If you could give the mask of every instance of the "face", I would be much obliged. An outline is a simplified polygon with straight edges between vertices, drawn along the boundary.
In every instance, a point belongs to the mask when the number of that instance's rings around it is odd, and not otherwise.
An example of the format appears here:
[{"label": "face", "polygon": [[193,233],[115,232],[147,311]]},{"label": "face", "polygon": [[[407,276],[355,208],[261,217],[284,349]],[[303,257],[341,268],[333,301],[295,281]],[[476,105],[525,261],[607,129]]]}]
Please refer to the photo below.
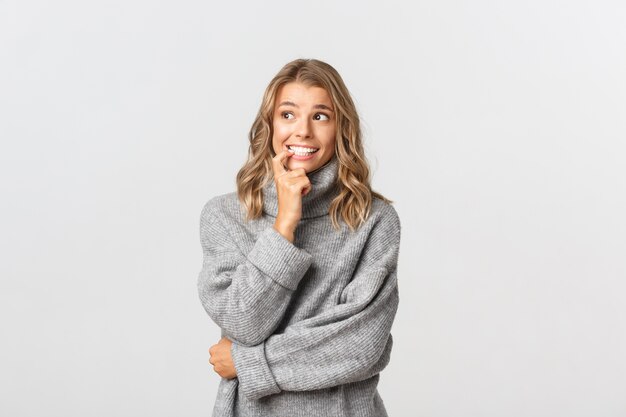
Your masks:
[{"label": "face", "polygon": [[[329,95],[325,89],[318,87],[308,87],[300,83],[291,82],[283,85],[278,90],[274,105],[272,146],[276,154],[292,145],[296,147],[296,152],[286,159],[287,169],[304,168],[307,173],[313,171],[322,166],[331,159],[335,151],[336,119],[335,110]],[[303,149],[298,148],[318,149],[314,153],[310,153]]]}]

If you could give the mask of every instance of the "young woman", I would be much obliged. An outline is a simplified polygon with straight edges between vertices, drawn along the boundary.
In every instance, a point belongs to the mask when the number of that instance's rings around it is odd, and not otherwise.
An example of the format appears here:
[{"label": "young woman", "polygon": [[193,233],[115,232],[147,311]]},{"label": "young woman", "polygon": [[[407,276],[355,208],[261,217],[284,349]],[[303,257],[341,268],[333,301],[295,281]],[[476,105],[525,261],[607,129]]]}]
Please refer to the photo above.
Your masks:
[{"label": "young woman", "polygon": [[399,301],[396,271],[400,244],[400,221],[391,201],[371,189],[369,168],[364,153],[357,111],[343,80],[331,65],[315,59],[298,59],[285,65],[267,86],[260,109],[251,129],[248,160],[237,175],[237,191],[212,197],[201,211],[200,236],[203,253],[203,266],[198,278],[199,297],[206,312],[221,329],[222,339],[209,349],[209,362],[221,379],[212,416],[266,416],[271,417],[318,416],[380,417],[388,415],[377,389],[380,373],[388,364],[392,347],[391,329]]}]

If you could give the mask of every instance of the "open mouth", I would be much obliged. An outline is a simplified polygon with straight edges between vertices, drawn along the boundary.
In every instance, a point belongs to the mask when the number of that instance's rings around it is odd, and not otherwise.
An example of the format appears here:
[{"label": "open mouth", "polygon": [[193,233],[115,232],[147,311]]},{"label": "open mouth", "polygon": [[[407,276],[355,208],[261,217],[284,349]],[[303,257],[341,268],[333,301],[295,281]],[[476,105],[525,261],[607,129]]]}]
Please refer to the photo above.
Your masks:
[{"label": "open mouth", "polygon": [[295,155],[303,156],[310,155],[318,151],[319,149],[320,148],[315,148],[303,147],[287,145],[287,149],[293,150]]}]

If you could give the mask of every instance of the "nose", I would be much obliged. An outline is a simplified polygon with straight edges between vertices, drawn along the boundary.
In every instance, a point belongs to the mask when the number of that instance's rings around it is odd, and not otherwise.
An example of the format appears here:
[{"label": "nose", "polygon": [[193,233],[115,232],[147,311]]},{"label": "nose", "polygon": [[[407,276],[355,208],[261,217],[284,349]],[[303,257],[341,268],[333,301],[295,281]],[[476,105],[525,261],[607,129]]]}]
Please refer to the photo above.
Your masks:
[{"label": "nose", "polygon": [[298,137],[305,138],[309,138],[311,135],[310,120],[307,118],[302,118],[296,129],[296,136]]}]

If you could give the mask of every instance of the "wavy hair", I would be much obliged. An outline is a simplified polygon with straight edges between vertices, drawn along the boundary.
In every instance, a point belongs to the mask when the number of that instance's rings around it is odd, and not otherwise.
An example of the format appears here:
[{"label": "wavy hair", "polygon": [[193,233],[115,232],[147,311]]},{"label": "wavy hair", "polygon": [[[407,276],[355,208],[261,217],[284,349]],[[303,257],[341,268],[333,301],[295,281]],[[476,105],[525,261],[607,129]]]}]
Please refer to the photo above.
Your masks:
[{"label": "wavy hair", "polygon": [[356,108],[348,90],[339,74],[331,65],[317,59],[296,59],[286,64],[274,77],[265,90],[260,108],[249,132],[249,148],[247,160],[236,176],[238,198],[247,211],[246,220],[255,219],[262,216],[263,200],[263,187],[273,179],[272,159],[275,154],[272,147],[274,106],[278,89],[283,85],[292,82],[297,82],[309,87],[321,87],[327,91],[332,101],[337,116],[335,120],[336,125],[335,152],[338,158],[339,195],[331,202],[329,213],[334,229],[339,230],[339,214],[352,232],[366,221],[370,214],[373,196],[381,199],[388,203],[394,203],[372,189],[370,181],[370,168],[364,153],[359,117]]}]

